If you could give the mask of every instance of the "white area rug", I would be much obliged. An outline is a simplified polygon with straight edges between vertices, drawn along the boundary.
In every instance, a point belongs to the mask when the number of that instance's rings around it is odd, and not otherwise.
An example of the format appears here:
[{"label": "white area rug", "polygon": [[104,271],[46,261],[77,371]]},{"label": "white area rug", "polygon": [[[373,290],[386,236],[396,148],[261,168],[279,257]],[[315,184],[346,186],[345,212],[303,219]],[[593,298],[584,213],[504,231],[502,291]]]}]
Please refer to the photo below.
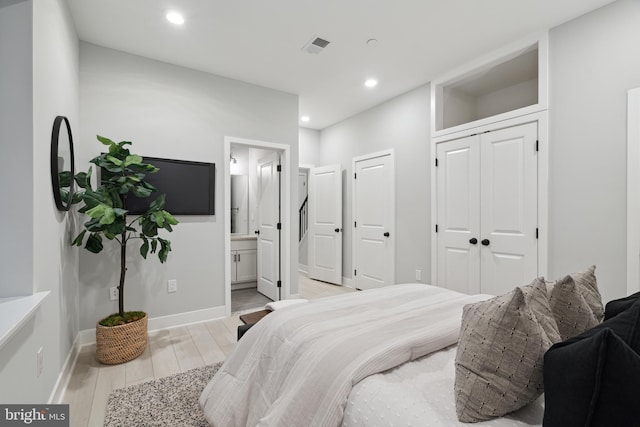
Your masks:
[{"label": "white area rug", "polygon": [[142,426],[193,427],[208,426],[198,402],[203,389],[220,367],[222,362],[216,364],[190,370],[186,372],[128,387],[116,390],[110,394],[107,404],[107,410],[104,425],[110,427]]}]

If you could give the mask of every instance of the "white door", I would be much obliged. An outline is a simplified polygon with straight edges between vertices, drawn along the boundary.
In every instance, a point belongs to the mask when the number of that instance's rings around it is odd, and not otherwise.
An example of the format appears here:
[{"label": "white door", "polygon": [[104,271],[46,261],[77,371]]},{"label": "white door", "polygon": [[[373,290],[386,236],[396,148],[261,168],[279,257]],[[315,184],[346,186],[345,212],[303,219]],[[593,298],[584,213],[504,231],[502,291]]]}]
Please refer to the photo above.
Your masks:
[{"label": "white door", "polygon": [[437,214],[438,221],[437,244],[438,251],[437,262],[437,282],[439,286],[460,292],[472,294],[480,292],[480,169],[480,149],[477,135],[437,145],[437,191],[438,195]]},{"label": "white door", "polygon": [[354,163],[353,210],[354,226],[354,243],[353,247],[354,279],[355,287],[359,289],[368,289],[390,285],[394,283],[395,258],[394,243],[394,214],[395,204],[394,165],[391,153],[375,157],[356,159]]},{"label": "white door", "polygon": [[257,287],[259,292],[273,300],[279,300],[278,283],[280,279],[279,262],[279,233],[278,226],[280,214],[279,209],[279,178],[278,174],[279,154],[274,152],[258,161],[258,192],[257,215],[258,226],[257,247],[257,272],[258,276]]},{"label": "white door", "polygon": [[481,134],[480,146],[481,154],[481,215],[481,274],[482,292],[497,295],[510,291],[516,286],[528,283],[538,275],[537,236],[537,155],[536,150],[537,122]]},{"label": "white door", "polygon": [[531,123],[438,144],[436,149],[438,163],[436,175],[437,201],[437,285],[465,293],[484,293],[500,295],[529,282],[538,275],[537,228],[537,156],[536,151],[537,123]]},{"label": "white door", "polygon": [[310,169],[309,178],[309,197],[308,201],[309,213],[309,256],[308,265],[310,278],[337,284],[342,284],[342,177],[340,164]]}]

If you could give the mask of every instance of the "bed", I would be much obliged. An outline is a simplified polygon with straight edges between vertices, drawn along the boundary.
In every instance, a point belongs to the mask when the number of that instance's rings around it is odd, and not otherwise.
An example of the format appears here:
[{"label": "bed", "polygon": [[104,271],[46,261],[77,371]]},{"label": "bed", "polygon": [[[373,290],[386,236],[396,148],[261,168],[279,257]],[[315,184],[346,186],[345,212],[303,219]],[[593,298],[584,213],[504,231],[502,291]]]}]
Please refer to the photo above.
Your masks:
[{"label": "bed", "polygon": [[[279,310],[263,319],[247,332],[220,370],[204,390],[200,402],[208,422],[214,426],[341,426],[390,426],[389,419],[397,420],[392,425],[419,425],[448,426],[457,421],[453,396],[453,359],[464,305],[489,299],[490,295],[467,295],[425,284],[406,284],[374,290],[325,298]],[[492,426],[518,426],[541,425],[542,413],[541,402],[536,402],[518,413],[484,424]]]},{"label": "bed", "polygon": [[454,388],[454,364],[456,352],[456,345],[436,352],[382,373],[371,375],[354,386],[349,396],[343,420],[342,427],[379,427],[402,426],[439,427],[466,426],[491,427],[512,427],[541,426],[544,413],[543,397],[515,412],[504,417],[472,424],[458,422],[456,415]]}]

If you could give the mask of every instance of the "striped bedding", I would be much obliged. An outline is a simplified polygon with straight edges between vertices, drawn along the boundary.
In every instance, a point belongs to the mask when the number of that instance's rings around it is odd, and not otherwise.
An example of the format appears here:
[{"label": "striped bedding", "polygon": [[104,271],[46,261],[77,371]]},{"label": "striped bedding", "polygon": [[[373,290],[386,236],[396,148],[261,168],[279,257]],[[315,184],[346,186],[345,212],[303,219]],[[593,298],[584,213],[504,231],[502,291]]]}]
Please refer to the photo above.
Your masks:
[{"label": "striped bedding", "polygon": [[471,296],[424,284],[406,284],[325,298],[284,308],[267,316],[247,332],[222,367],[203,391],[199,401],[208,422],[215,427],[240,426],[340,426],[348,396],[353,386],[366,377],[389,369],[451,345],[457,342],[463,305],[487,299],[488,295]]}]

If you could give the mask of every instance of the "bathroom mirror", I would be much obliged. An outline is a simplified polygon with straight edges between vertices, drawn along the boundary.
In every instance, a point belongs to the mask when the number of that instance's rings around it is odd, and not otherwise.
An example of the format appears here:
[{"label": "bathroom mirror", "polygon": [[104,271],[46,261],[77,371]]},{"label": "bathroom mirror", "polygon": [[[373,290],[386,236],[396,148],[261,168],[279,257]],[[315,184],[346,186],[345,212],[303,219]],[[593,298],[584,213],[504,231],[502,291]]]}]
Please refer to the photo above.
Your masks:
[{"label": "bathroom mirror", "polygon": [[51,139],[51,174],[53,194],[57,209],[63,211],[68,211],[70,207],[73,194],[74,183],[73,179],[74,175],[74,156],[72,135],[70,125],[68,119],[63,116],[57,116],[54,121]]},{"label": "bathroom mirror", "polygon": [[231,222],[231,233],[244,235],[248,234],[248,221],[249,217],[248,213],[249,203],[249,181],[247,175],[231,175],[231,210],[230,214]]}]

